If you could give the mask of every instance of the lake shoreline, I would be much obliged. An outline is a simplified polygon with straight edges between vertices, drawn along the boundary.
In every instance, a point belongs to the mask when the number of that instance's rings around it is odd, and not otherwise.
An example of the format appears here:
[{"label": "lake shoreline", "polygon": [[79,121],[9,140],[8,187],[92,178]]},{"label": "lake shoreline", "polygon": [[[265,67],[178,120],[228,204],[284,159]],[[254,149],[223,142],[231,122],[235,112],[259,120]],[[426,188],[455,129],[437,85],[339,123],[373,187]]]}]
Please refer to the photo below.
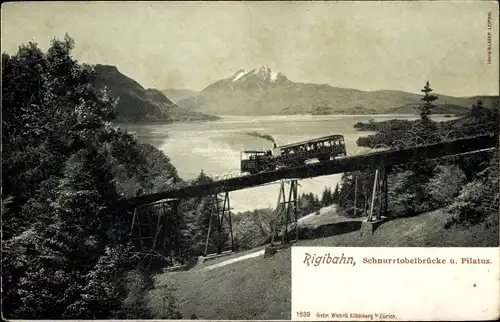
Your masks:
[{"label": "lake shoreline", "polygon": [[[412,117],[418,118],[418,114],[408,114],[403,113],[399,114],[294,114],[288,115],[284,114],[262,115],[255,116],[249,115],[213,115],[218,118],[210,119],[175,120],[161,120],[143,121],[145,120],[137,121],[114,121],[114,125],[129,125],[138,126],[161,125],[183,124],[200,123],[207,123],[216,122],[233,119],[263,118],[267,119],[280,118],[293,118],[308,117],[316,119],[316,118],[320,119],[323,117],[385,117],[405,118]],[[448,114],[434,114],[431,116],[450,118],[457,118],[460,116]]]},{"label": "lake shoreline", "polygon": [[[224,177],[225,174],[238,172],[240,168],[241,151],[250,150],[266,151],[273,147],[271,137],[275,140],[278,146],[307,140],[334,134],[343,134],[349,156],[364,153],[371,149],[357,146],[357,140],[372,133],[353,128],[357,122],[368,122],[371,118],[376,122],[393,119],[403,119],[414,120],[419,119],[417,115],[390,114],[386,115],[361,116],[357,115],[309,115],[249,117],[229,115],[221,116],[220,120],[208,122],[201,122],[157,124],[122,124],[121,128],[136,136],[141,142],[153,144],[169,158],[177,170],[179,176],[185,180],[192,180],[202,172],[211,177]],[[275,207],[280,187],[276,185],[268,185],[230,192],[231,204],[236,212],[271,207]],[[300,192],[320,195],[326,187],[334,188],[341,175],[333,175],[301,180]],[[434,115],[435,120],[450,119]],[[248,135],[256,132],[260,135]]]}]

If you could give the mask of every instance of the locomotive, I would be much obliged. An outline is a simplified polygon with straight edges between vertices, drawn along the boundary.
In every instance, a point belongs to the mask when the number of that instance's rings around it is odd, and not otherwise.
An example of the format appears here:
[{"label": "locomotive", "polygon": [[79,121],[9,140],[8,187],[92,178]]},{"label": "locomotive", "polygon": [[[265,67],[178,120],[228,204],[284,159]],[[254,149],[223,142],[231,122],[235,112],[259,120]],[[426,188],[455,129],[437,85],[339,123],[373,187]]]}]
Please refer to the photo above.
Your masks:
[{"label": "locomotive", "polygon": [[285,145],[277,147],[274,142],[274,149],[265,151],[258,151],[252,150],[242,151],[240,156],[242,173],[246,172],[253,174],[266,171],[270,171],[282,168],[293,167],[306,164],[306,162],[315,159],[322,162],[338,157],[347,155],[344,138],[342,135],[332,135],[292,144]]}]

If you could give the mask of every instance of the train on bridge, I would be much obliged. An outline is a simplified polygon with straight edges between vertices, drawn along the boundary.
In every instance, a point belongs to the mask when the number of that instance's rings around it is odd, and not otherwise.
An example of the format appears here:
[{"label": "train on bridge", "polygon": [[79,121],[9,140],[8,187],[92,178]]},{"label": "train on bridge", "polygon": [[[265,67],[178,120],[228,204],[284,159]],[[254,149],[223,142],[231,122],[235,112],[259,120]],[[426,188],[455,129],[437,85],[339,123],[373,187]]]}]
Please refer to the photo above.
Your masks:
[{"label": "train on bridge", "polygon": [[241,152],[241,172],[253,174],[285,168],[300,166],[305,164],[309,161],[316,160],[323,162],[343,156],[347,156],[345,142],[343,136],[337,134],[314,139],[292,144],[285,145],[277,147],[274,143],[274,148],[270,150],[264,151],[247,150]]}]

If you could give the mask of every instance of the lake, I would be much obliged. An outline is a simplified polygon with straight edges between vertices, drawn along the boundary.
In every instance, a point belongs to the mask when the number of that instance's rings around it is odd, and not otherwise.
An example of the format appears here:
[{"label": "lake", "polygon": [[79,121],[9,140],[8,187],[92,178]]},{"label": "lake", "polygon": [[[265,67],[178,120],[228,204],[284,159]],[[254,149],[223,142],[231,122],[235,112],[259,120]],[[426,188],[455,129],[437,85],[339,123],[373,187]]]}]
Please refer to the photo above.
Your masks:
[{"label": "lake", "polygon": [[[343,134],[345,141],[348,155],[354,155],[366,152],[371,149],[356,146],[356,140],[371,133],[357,130],[352,126],[358,122],[367,122],[371,119],[378,121],[393,119],[417,119],[414,115],[294,115],[292,116],[263,116],[259,117],[239,116],[221,116],[220,120],[208,122],[192,123],[150,124],[119,124],[120,128],[136,135],[137,139],[142,142],[150,143],[165,153],[177,169],[180,177],[184,179],[192,179],[198,176],[201,171],[210,176],[218,176],[235,175],[239,172],[240,162],[240,152],[244,150],[266,150],[272,148],[273,143],[266,139],[252,136],[247,133],[255,132],[272,136],[279,145],[287,144],[334,134]],[[276,206],[279,190],[279,184],[271,184],[230,193],[231,207],[236,211],[243,211]],[[327,187],[334,188],[342,175],[338,174],[301,180],[299,184],[299,193],[310,192],[321,195],[322,191]],[[437,121],[452,120],[441,115],[434,115],[433,120]]]}]

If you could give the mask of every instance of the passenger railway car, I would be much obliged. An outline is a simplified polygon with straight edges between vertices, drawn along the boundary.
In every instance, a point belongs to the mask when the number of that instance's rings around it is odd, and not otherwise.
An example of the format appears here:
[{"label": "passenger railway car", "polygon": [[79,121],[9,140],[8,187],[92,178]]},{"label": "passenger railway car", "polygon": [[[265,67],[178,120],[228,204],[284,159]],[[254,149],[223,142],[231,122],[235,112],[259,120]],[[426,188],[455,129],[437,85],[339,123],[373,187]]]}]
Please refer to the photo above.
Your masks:
[{"label": "passenger railway car", "polygon": [[243,151],[241,154],[241,172],[246,172],[253,174],[265,171],[270,171],[282,168],[298,166],[305,164],[310,160],[316,159],[322,162],[341,156],[346,156],[346,149],[343,135],[332,135],[297,143],[280,146],[275,145],[272,150],[262,151]]}]

